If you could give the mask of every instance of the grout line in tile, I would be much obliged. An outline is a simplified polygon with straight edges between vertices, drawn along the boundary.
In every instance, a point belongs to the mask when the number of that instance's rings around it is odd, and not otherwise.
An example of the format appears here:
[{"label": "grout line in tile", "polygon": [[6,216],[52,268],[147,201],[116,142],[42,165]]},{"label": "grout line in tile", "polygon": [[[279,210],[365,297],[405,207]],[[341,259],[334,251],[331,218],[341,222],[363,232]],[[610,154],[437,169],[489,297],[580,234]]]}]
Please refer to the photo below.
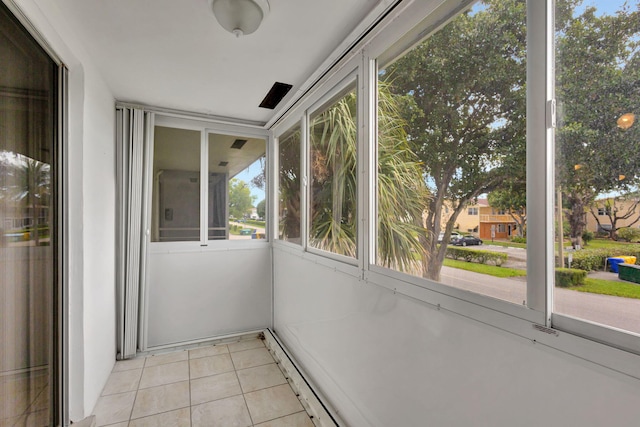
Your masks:
[{"label": "grout line in tile", "polygon": [[[129,423],[132,421],[137,420],[144,419],[142,418],[147,418],[159,415],[176,411],[187,408],[189,408],[190,413],[191,411],[191,405],[187,406],[185,406],[168,410],[150,414],[133,419],[130,418],[128,422]],[[109,426],[105,426],[103,427],[107,427]]]},{"label": "grout line in tile", "polygon": [[191,374],[190,372],[191,360],[189,352],[187,355],[188,356],[187,360],[188,378],[189,384],[188,382],[189,390],[189,422],[190,420],[189,426],[191,427],[193,426],[192,413],[192,407],[191,384]]},{"label": "grout line in tile", "polygon": [[232,365],[234,368],[234,372],[236,376],[236,378],[240,387],[241,392],[244,403],[250,418],[251,424],[252,427],[255,425],[250,411],[247,404],[244,391],[242,387],[242,385],[239,379],[239,378],[235,364],[233,361],[233,357],[232,359],[231,357]]},{"label": "grout line in tile", "polygon": [[135,391],[136,392],[129,416],[127,422],[127,427],[130,423],[134,408],[137,400],[137,396],[140,389],[140,385],[144,371],[144,369],[146,365],[147,357],[145,356],[139,381]]}]

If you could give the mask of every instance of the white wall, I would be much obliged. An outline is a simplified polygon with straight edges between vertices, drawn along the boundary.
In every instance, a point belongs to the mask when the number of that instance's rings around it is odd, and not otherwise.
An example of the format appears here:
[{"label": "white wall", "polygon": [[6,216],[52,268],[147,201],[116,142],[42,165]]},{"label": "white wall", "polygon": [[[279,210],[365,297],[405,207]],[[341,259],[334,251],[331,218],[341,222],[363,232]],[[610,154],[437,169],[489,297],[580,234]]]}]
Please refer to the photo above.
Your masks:
[{"label": "white wall", "polygon": [[114,365],[116,352],[115,263],[115,205],[116,201],[115,166],[115,110],[114,99],[98,73],[85,73],[84,133],[83,154],[83,244],[84,266],[83,277],[84,291],[83,306],[84,332],[84,401],[85,416],[91,413]]},{"label": "white wall", "polygon": [[640,417],[640,381],[524,338],[432,306],[317,263],[313,256],[298,254],[275,245],[274,250],[274,283],[275,331],[346,423],[352,426],[527,426],[636,426]]},{"label": "white wall", "polygon": [[99,73],[94,67],[82,45],[53,2],[45,0],[13,0],[69,69],[69,135],[68,156],[69,168],[68,187],[69,207],[67,212],[69,220],[69,364],[70,414],[71,420],[80,420],[91,413],[115,361],[115,112],[114,99]]},{"label": "white wall", "polygon": [[[198,340],[240,332],[262,329],[271,326],[271,250],[267,242],[256,242],[257,246],[253,248],[193,251],[162,251],[163,244],[152,244],[153,248],[149,255],[147,275],[148,297],[148,314],[146,322],[148,326],[148,347],[153,347]],[[240,242],[221,242],[231,244]]]}]

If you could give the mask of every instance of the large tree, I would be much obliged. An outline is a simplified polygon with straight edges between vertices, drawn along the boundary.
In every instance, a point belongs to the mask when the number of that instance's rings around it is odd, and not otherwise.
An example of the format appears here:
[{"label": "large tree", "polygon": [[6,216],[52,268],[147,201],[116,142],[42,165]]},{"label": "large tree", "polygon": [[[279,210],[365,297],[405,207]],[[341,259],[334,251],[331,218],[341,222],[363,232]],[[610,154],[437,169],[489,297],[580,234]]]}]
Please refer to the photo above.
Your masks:
[{"label": "large tree", "polygon": [[[631,227],[640,222],[640,196],[637,191],[633,193],[611,197],[601,200],[597,200],[590,208],[590,212],[597,224],[599,230],[607,229],[602,225],[610,225],[609,236],[612,239],[617,240],[617,232],[622,228]],[[601,216],[607,217],[608,223],[602,223],[600,219]],[[603,211],[603,216],[598,212],[601,208]],[[624,225],[620,225],[619,222],[623,222]]]},{"label": "large tree", "polygon": [[[383,79],[389,81],[395,93],[412,99],[403,113],[408,122],[409,142],[420,159],[432,196],[428,203],[425,220],[427,232],[423,240],[424,251],[430,255],[422,259],[423,276],[438,281],[448,241],[459,214],[472,200],[499,187],[504,180],[516,173],[523,173],[525,138],[525,81],[526,77],[525,24],[525,2],[512,0],[491,0],[483,3],[479,8],[465,12],[404,56],[386,68]],[[444,223],[444,240],[437,244],[445,205],[451,213]]]},{"label": "large tree", "polygon": [[616,122],[623,114],[640,112],[640,59],[638,55],[638,37],[640,33],[640,13],[625,7],[613,15],[598,15],[596,8],[588,7],[580,14],[576,14],[565,22],[563,27],[556,30],[556,96],[558,100],[559,124],[556,135],[556,179],[562,190],[565,217],[570,225],[570,235],[574,245],[582,245],[581,237],[586,227],[586,214],[599,194],[610,192],[626,193],[637,185],[640,168],[640,130],[636,124],[628,128],[623,124],[619,127]]},{"label": "large tree", "polygon": [[235,218],[240,219],[246,216],[249,212],[256,198],[256,196],[251,195],[251,190],[245,181],[233,177],[229,182],[229,214]]}]

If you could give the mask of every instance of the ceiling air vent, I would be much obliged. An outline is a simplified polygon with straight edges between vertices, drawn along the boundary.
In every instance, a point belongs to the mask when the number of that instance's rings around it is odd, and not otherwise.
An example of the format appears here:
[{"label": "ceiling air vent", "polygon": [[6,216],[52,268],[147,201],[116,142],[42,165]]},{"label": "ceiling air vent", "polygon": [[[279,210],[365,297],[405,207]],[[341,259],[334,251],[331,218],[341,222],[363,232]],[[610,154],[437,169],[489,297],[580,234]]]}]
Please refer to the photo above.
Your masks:
[{"label": "ceiling air vent", "polygon": [[276,82],[272,87],[259,106],[262,108],[273,109],[277,106],[290,90],[292,87],[292,85],[280,82]]},{"label": "ceiling air vent", "polygon": [[236,149],[240,149],[244,146],[247,141],[248,140],[242,139],[236,139],[231,146],[231,148]]},{"label": "ceiling air vent", "polygon": [[220,163],[219,161],[219,166],[221,167],[225,167],[227,166],[229,162],[227,161],[221,161]]}]

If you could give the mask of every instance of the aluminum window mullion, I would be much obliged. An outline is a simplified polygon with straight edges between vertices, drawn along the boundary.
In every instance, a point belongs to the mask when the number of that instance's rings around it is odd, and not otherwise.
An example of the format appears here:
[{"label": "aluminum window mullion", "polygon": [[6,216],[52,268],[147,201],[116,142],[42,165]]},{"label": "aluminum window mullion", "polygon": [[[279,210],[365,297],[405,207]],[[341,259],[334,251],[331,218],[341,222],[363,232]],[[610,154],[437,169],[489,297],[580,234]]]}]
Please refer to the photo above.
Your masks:
[{"label": "aluminum window mullion", "polygon": [[200,188],[200,246],[208,246],[208,163],[208,140],[209,130],[201,130],[201,143]]},{"label": "aluminum window mullion", "polygon": [[553,39],[552,10],[551,1],[527,1],[527,102],[526,126],[527,164],[527,229],[536,231],[527,235],[527,306],[532,309],[544,313],[546,326],[550,326],[554,267],[554,227],[553,208],[554,204],[553,129],[548,126],[547,109],[553,95],[553,64],[551,60]]},{"label": "aluminum window mullion", "polygon": [[360,258],[361,268],[364,275],[371,265],[376,265],[377,247],[377,120],[377,61],[370,56],[368,49],[363,49],[360,78],[362,91],[357,95],[361,98],[359,116],[360,128],[362,132],[360,149],[362,153],[359,157],[359,176],[362,181],[360,187],[362,195],[360,209],[362,213],[362,220],[360,230],[360,238],[362,251]]},{"label": "aluminum window mullion", "polygon": [[309,225],[311,220],[309,214],[310,210],[308,204],[309,198],[309,187],[308,183],[310,174],[310,157],[311,155],[308,135],[309,119],[309,112],[305,111],[300,121],[301,132],[300,145],[300,168],[301,172],[300,189],[300,194],[301,198],[300,203],[301,218],[300,219],[300,233],[301,245],[303,249],[308,250],[308,244],[309,240],[308,235]]},{"label": "aluminum window mullion", "polygon": [[143,182],[142,189],[143,193],[142,204],[142,227],[144,231],[141,241],[140,284],[140,293],[142,296],[139,303],[138,330],[138,344],[141,351],[145,351],[147,347],[147,338],[148,324],[147,320],[148,300],[147,272],[148,260],[149,246],[151,238],[151,223],[153,176],[154,143],[155,117],[155,113],[149,112],[145,112],[145,130],[143,155],[144,159],[143,168]]},{"label": "aluminum window mullion", "polygon": [[365,160],[368,167],[368,172],[364,175],[367,185],[366,194],[368,198],[365,202],[363,212],[368,215],[366,231],[367,235],[367,240],[365,240],[365,246],[367,250],[363,257],[365,265],[364,269],[369,270],[371,266],[376,264],[377,258],[377,232],[378,226],[377,217],[378,200],[377,181],[377,166],[378,162],[377,137],[377,61],[369,55],[368,49],[363,51],[363,74],[365,81],[365,93],[366,99],[364,105],[365,115],[362,122],[366,121],[366,130],[368,133],[365,139],[365,148],[368,154]]}]

